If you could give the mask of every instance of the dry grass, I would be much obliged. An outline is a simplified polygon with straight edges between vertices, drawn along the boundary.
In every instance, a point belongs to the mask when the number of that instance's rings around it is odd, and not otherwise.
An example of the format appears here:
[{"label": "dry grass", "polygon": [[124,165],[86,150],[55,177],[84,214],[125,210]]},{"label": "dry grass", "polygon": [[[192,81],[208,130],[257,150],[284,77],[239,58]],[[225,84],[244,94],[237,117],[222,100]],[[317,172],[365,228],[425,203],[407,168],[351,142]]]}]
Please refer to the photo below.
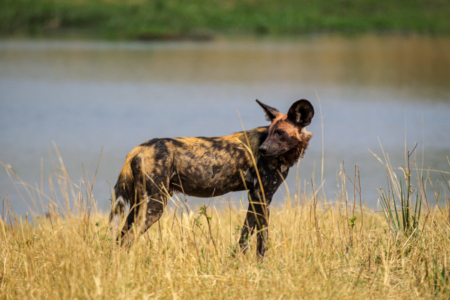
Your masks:
[{"label": "dry grass", "polygon": [[[119,248],[113,241],[107,214],[97,213],[91,187],[93,181],[82,180],[80,185],[71,184],[61,160],[60,172],[56,175],[58,191],[52,186],[47,215],[21,218],[5,212],[0,222],[0,299],[144,299],[153,298],[218,299],[228,298],[267,299],[305,298],[309,299],[378,298],[448,298],[450,290],[447,259],[450,249],[450,226],[447,207],[438,207],[424,212],[415,235],[392,235],[383,213],[357,206],[358,188],[343,180],[341,201],[325,205],[313,195],[309,195],[304,191],[291,194],[282,207],[274,207],[271,213],[269,245],[265,260],[261,261],[256,257],[255,239],[251,241],[251,247],[246,254],[233,255],[246,211],[242,205],[218,211],[213,207],[206,207],[206,212],[191,211],[182,213],[181,206],[167,210],[161,219],[128,250]],[[25,186],[33,203],[44,199],[42,188]],[[70,207],[56,201],[57,194],[61,203],[73,203]],[[7,171],[11,173],[12,169],[6,165]]]}]

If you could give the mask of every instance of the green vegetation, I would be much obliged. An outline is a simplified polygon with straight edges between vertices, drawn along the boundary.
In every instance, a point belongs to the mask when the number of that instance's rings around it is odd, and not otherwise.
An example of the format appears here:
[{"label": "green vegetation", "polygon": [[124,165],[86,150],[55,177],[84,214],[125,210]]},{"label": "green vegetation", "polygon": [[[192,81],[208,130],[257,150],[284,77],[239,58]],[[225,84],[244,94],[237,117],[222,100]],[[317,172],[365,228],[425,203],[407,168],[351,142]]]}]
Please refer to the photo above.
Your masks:
[{"label": "green vegetation", "polygon": [[288,0],[284,1],[270,0],[194,0],[190,1],[174,0],[44,0],[0,0],[0,34],[4,36],[19,35],[46,36],[71,32],[90,35],[97,38],[126,39],[149,39],[208,38],[217,34],[256,34],[293,35],[305,33],[328,32],[358,33],[363,32],[414,32],[424,34],[450,34],[450,7],[447,0],[393,0],[389,1],[367,0]]},{"label": "green vegetation", "polygon": [[388,191],[381,190],[380,203],[383,209],[386,220],[389,225],[392,234],[394,238],[402,234],[409,236],[418,232],[421,215],[422,204],[425,203],[423,190],[420,189],[424,187],[421,183],[423,183],[423,176],[421,180],[417,180],[417,184],[413,186],[411,179],[412,174],[416,160],[411,163],[411,157],[417,146],[411,152],[407,151],[407,162],[406,166],[401,168],[404,174],[404,180],[398,179],[393,169],[387,163]]}]

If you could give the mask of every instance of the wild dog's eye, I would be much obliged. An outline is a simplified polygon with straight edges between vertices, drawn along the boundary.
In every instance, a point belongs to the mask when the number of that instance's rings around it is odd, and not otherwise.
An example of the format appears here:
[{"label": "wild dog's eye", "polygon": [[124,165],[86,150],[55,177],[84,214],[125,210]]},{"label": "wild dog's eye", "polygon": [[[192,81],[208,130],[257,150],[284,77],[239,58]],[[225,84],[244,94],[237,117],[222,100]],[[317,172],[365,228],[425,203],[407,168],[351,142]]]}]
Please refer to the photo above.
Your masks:
[{"label": "wild dog's eye", "polygon": [[283,133],[281,130],[276,130],[275,133],[276,138],[277,137],[281,137]]}]

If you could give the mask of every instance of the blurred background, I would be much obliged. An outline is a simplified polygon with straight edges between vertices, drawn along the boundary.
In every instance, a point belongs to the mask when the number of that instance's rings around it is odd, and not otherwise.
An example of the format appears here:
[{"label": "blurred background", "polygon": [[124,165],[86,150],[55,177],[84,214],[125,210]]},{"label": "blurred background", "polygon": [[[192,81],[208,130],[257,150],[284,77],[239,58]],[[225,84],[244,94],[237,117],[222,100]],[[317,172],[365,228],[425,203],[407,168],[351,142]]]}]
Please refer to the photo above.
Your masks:
[{"label": "blurred background", "polygon": [[[448,179],[450,148],[450,6],[447,1],[374,1],[370,0],[310,1],[249,0],[245,1],[166,1],[0,0],[0,161],[11,166],[26,183],[41,186],[41,180],[46,191],[56,158],[53,142],[57,147],[73,182],[81,185],[86,173],[90,179],[99,163],[94,190],[95,199],[102,210],[108,211],[110,194],[128,152],[137,145],[154,137],[219,136],[242,130],[238,112],[246,129],[267,125],[262,109],[254,102],[255,98],[285,113],[294,101],[305,97],[313,103],[317,113],[308,129],[315,134],[298,170],[298,181],[293,168],[287,182],[292,193],[300,184],[309,194],[312,180],[324,189],[319,193],[329,201],[339,200],[339,174],[342,163],[353,181],[355,163],[360,167],[362,199],[367,206],[376,209],[379,186],[386,187],[386,169],[370,151],[382,157],[382,146],[394,167],[405,165],[405,145],[411,150],[417,143],[418,163],[438,186],[444,181],[437,169]],[[19,194],[27,196],[23,189],[17,190],[4,169],[0,173],[0,202],[9,198],[16,213],[23,214],[28,211]],[[248,200],[243,192],[218,198],[213,204],[219,206],[221,202]],[[273,199],[275,204],[284,200],[287,191],[282,186]],[[210,200],[189,198],[192,207]],[[354,191],[349,182],[347,188]]]}]

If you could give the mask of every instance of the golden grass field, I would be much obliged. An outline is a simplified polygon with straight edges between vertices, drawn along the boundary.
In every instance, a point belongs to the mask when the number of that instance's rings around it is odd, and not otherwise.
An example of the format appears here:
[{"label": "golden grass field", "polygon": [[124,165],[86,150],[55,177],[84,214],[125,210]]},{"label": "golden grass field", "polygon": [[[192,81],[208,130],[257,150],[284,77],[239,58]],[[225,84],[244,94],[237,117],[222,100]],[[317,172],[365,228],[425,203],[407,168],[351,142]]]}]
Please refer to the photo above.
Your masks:
[{"label": "golden grass field", "polygon": [[[423,203],[422,211],[410,217],[419,220],[416,227],[396,232],[387,210],[376,211],[360,206],[357,178],[341,172],[342,193],[331,203],[320,197],[321,191],[309,193],[299,188],[287,194],[283,207],[273,207],[271,213],[268,248],[264,260],[258,259],[255,249],[255,235],[246,254],[234,254],[247,207],[247,200],[220,210],[207,205],[203,211],[183,211],[182,196],[176,197],[159,222],[137,240],[129,250],[117,246],[112,237],[115,226],[109,223],[109,215],[97,211],[91,187],[94,181],[85,179],[80,186],[70,182],[62,161],[54,183],[50,182],[52,194],[44,197],[41,188],[24,185],[30,205],[38,207],[41,200],[48,196],[47,215],[14,216],[9,209],[9,198],[3,200],[3,214],[0,223],[0,299],[259,299],[405,299],[450,298],[450,289],[448,260],[450,248],[450,223],[448,203],[434,206]],[[6,165],[6,171],[21,184],[11,167]],[[423,188],[411,188],[411,194],[415,195]],[[407,224],[404,218],[399,225]]]}]

